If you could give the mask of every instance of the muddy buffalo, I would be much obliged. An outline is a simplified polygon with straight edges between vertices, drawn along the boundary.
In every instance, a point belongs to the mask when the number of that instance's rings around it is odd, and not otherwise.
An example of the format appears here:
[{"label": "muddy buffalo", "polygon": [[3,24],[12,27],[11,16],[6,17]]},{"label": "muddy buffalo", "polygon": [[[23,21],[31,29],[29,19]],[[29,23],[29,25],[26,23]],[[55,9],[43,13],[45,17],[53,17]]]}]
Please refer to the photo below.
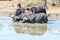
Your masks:
[{"label": "muddy buffalo", "polygon": [[22,21],[24,23],[28,22],[29,23],[47,23],[48,19],[46,14],[44,13],[37,13],[35,14],[29,11],[24,11],[26,12],[19,15],[20,16],[15,17],[15,21]]},{"label": "muddy buffalo", "polygon": [[32,14],[32,12],[31,12],[27,10],[26,9],[25,13],[23,13],[13,19],[16,21],[20,21],[24,19],[27,19],[25,18]]},{"label": "muddy buffalo", "polygon": [[[43,13],[38,13],[38,14],[32,14],[27,17],[26,17],[26,19],[24,20],[24,24],[25,22],[28,22],[28,23],[47,23],[48,20],[47,15]],[[27,20],[26,19],[27,19]]]},{"label": "muddy buffalo", "polygon": [[16,10],[15,17],[12,19],[15,21],[22,21],[23,23],[27,22],[32,23],[47,23],[48,17],[47,19],[46,10],[45,8],[38,6],[40,7],[36,7],[26,8],[21,8]]}]

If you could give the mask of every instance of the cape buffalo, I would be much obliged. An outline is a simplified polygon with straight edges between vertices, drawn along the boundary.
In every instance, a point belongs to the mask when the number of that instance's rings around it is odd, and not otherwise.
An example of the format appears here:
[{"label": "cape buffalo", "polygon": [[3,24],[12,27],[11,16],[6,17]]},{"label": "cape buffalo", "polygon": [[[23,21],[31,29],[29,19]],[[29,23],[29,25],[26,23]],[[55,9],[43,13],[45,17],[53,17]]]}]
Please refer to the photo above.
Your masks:
[{"label": "cape buffalo", "polygon": [[35,14],[29,11],[25,11],[25,13],[20,14],[16,19],[15,17],[15,21],[22,21],[24,23],[28,22],[29,23],[47,23],[48,19],[46,14],[44,13],[37,13]]},{"label": "cape buffalo", "polygon": [[21,9],[17,9],[15,15],[15,16],[19,16],[20,14],[25,12],[26,9],[24,8],[19,8]]},{"label": "cape buffalo", "polygon": [[41,6],[37,7],[30,7],[32,8],[28,10],[30,10],[34,13],[45,13],[46,15],[46,9],[43,7],[39,7]]},{"label": "cape buffalo", "polygon": [[47,23],[48,19],[46,14],[42,13],[38,13],[40,14],[36,14],[36,20],[35,18],[36,21],[34,22],[39,23]]},{"label": "cape buffalo", "polygon": [[29,16],[29,15],[33,13],[31,12],[27,10],[26,9],[25,13],[23,13],[16,17],[15,18],[14,20],[17,21],[23,20],[24,18]]},{"label": "cape buffalo", "polygon": [[47,23],[48,19],[46,15],[47,14],[42,13],[38,13],[36,14],[32,14],[27,17],[26,18],[28,19],[23,22],[34,23]]},{"label": "cape buffalo", "polygon": [[25,12],[25,8],[22,8],[20,3],[18,3],[17,8],[15,15],[15,16],[19,16],[20,14]]}]

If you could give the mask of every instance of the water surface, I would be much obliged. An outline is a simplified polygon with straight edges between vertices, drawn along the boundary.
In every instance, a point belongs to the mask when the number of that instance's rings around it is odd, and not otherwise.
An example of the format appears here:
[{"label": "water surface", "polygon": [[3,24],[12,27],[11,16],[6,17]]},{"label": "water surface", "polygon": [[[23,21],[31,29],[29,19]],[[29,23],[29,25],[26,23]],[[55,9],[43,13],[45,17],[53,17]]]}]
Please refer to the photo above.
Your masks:
[{"label": "water surface", "polygon": [[[60,40],[60,32],[59,34],[60,27],[59,22],[60,24],[60,20],[49,20],[47,25],[47,29],[49,29],[42,35],[32,35],[19,33],[16,33],[13,27],[12,26],[13,23],[11,18],[9,17],[0,17],[0,40]],[[52,32],[52,30],[53,30],[53,31]]]}]

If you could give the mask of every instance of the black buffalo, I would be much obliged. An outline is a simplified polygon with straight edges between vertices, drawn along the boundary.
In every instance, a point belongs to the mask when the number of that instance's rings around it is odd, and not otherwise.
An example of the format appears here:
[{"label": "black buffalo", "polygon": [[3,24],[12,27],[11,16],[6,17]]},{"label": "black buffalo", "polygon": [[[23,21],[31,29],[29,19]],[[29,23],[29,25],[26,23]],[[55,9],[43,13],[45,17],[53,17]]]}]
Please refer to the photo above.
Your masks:
[{"label": "black buffalo", "polygon": [[[42,7],[32,7],[30,8],[26,8],[28,9],[23,8],[19,9],[16,10],[15,17],[13,19],[14,21],[18,21],[22,20],[23,23],[27,22],[30,23],[47,23],[48,19],[46,13],[46,9]],[[26,12],[24,11],[29,10]]]},{"label": "black buffalo", "polygon": [[33,13],[29,11],[24,11],[26,12],[22,13],[18,16],[13,19],[16,21],[20,21],[24,19],[26,18],[24,17],[27,17]]},{"label": "black buffalo", "polygon": [[22,21],[24,23],[28,22],[29,23],[47,23],[48,19],[46,14],[42,13],[33,14],[33,13],[28,11],[28,12],[23,13],[18,16],[13,20],[18,21]]},{"label": "black buffalo", "polygon": [[46,9],[43,7],[42,7],[38,6],[40,7],[35,7],[27,8],[27,10],[29,10],[33,12],[34,13],[45,13],[46,15]]},{"label": "black buffalo", "polygon": [[39,14],[32,14],[25,18],[29,19],[27,20],[24,19],[24,24],[25,22],[32,23],[47,23],[48,19],[46,14],[42,13],[37,13]]},{"label": "black buffalo", "polygon": [[15,15],[15,16],[19,16],[20,14],[25,12],[26,9],[24,8],[19,8],[21,9],[17,9]]}]

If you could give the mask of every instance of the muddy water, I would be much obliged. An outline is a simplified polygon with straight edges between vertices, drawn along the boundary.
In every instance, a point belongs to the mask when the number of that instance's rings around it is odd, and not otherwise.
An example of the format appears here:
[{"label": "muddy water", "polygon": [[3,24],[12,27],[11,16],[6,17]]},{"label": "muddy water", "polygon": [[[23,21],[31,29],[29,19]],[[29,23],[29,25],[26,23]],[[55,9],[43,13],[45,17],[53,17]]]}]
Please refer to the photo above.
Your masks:
[{"label": "muddy water", "polygon": [[9,17],[0,17],[0,30],[5,29],[3,30],[8,30],[13,28],[13,31],[14,29],[16,33],[21,33],[34,35],[40,35],[44,34],[47,30],[47,24],[38,24],[36,23],[34,24],[22,23],[17,22],[19,23],[15,22],[17,23],[13,23],[12,19]]},{"label": "muddy water", "polygon": [[[25,24],[19,23],[21,24],[17,23],[13,23],[12,19],[9,17],[0,17],[0,40],[59,40],[60,36],[60,30],[59,32],[60,28],[60,24],[59,26],[60,21],[59,20],[55,21],[57,20],[53,21],[55,20],[50,21],[50,19],[47,25],[45,24],[41,24],[43,25],[39,24],[34,25],[36,24],[32,25],[34,24],[28,24],[28,26],[26,22]],[[30,26],[31,26],[31,27],[30,28]],[[46,29],[47,29],[47,30],[46,31]],[[32,36],[32,34],[33,34],[33,35]],[[41,36],[41,34],[42,34],[42,35]]]},{"label": "muddy water", "polygon": [[13,26],[16,32],[19,33],[25,33],[33,35],[40,35],[44,34],[47,30],[47,24],[36,24],[38,23],[33,24],[23,23],[14,23]]}]

